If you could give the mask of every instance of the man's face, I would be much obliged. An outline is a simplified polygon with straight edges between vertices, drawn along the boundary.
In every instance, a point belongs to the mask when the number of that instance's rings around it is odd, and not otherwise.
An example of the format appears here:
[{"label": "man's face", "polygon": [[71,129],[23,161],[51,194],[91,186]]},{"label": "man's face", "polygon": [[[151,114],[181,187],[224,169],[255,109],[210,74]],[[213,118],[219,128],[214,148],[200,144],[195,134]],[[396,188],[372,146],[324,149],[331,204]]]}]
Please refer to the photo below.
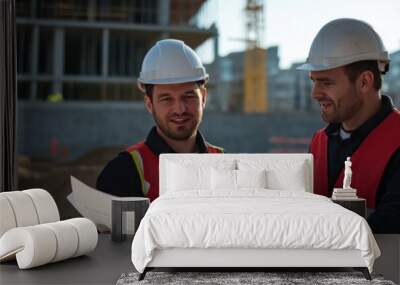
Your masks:
[{"label": "man's face", "polygon": [[328,123],[341,123],[349,120],[356,116],[358,112],[362,108],[363,104],[362,98],[357,90],[355,83],[350,82],[343,67],[337,68],[325,71],[310,71],[310,77],[313,82],[312,96],[320,105],[321,115],[323,120]]},{"label": "man's face", "polygon": [[207,93],[206,89],[204,87],[200,87],[194,82],[188,83],[154,85],[152,97],[145,96],[145,103],[148,110],[153,116],[157,126],[158,130],[162,132],[167,138],[174,140],[186,140],[196,135],[199,125],[201,121],[206,101]]}]

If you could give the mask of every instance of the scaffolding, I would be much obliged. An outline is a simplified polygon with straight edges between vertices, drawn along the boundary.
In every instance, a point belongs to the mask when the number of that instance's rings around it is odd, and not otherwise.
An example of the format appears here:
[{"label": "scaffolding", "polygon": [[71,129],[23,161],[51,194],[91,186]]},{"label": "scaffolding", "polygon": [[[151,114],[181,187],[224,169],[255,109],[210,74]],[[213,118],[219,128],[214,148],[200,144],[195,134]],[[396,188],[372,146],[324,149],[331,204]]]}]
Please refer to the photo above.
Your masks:
[{"label": "scaffolding", "polygon": [[142,100],[142,96],[135,86],[142,62],[146,52],[157,40],[168,37],[180,39],[195,48],[212,37],[216,43],[217,33],[215,26],[202,26],[194,20],[206,1],[202,0],[189,1],[183,0],[89,0],[85,1],[73,0],[18,0],[17,5],[17,20],[18,98],[29,100],[48,100],[49,96],[55,94],[65,100]]}]

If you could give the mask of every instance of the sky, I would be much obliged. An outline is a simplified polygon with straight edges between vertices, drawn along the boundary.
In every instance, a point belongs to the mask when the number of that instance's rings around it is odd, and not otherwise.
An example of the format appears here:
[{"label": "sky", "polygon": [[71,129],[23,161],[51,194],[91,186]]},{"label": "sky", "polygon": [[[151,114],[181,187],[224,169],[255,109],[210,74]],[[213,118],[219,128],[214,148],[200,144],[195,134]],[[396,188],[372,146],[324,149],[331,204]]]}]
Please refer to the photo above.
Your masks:
[{"label": "sky", "polygon": [[[264,0],[265,30],[263,41],[263,47],[269,47],[275,45],[279,45],[279,52],[281,68],[289,68],[293,62],[303,62],[307,56],[309,48],[314,37],[322,26],[333,19],[342,18],[354,18],[366,21],[379,33],[389,53],[400,50],[400,0]],[[246,0],[215,0],[211,8],[216,17],[220,35],[219,44],[220,55],[224,56],[231,52],[243,50],[245,43],[234,39],[244,38],[245,32],[245,21],[243,9]],[[212,42],[209,41],[197,50],[205,63],[213,61]]]}]

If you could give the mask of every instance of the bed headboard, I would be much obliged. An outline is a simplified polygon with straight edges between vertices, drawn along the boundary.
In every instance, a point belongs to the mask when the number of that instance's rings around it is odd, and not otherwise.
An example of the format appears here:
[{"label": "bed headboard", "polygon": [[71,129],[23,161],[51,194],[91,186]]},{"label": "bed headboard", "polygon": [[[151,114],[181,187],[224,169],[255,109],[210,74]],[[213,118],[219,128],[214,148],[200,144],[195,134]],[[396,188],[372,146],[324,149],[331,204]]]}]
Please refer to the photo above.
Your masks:
[{"label": "bed headboard", "polygon": [[159,195],[164,194],[167,190],[168,175],[167,171],[171,164],[178,164],[211,165],[211,166],[223,163],[231,163],[234,165],[234,169],[241,169],[240,165],[247,166],[262,164],[269,165],[273,168],[275,165],[296,164],[304,164],[304,171],[305,191],[313,193],[313,158],[312,154],[305,153],[297,154],[291,153],[293,154],[161,154],[159,162]]}]

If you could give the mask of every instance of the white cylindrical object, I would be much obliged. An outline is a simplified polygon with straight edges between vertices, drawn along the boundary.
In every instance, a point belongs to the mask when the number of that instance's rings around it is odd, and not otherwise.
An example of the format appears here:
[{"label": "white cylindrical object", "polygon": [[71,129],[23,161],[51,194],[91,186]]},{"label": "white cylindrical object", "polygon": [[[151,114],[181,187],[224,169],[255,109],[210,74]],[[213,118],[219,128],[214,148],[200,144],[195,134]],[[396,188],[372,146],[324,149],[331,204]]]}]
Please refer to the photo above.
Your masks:
[{"label": "white cylindrical object", "polygon": [[95,249],[97,245],[98,237],[97,229],[95,225],[91,220],[84,218],[72,218],[74,219],[65,220],[64,222],[70,223],[76,230],[78,234],[78,248],[74,256],[74,257],[82,255],[87,253]]},{"label": "white cylindrical object", "polygon": [[41,225],[35,225],[37,226],[22,227],[14,228],[6,232],[0,239],[0,259],[16,253],[17,262],[20,269],[26,269],[39,266],[51,262],[55,255],[57,246],[56,237],[53,231],[50,229]]},{"label": "white cylindrical object", "polygon": [[16,225],[16,221],[14,213],[10,203],[7,198],[2,195],[4,193],[0,193],[0,237],[6,232],[10,229],[14,228],[18,225]]},{"label": "white cylindrical object", "polygon": [[55,262],[85,254],[95,249],[98,239],[97,230],[93,222],[85,218],[77,218],[64,221],[25,227],[19,227],[8,230],[0,239],[0,261],[5,261],[17,258],[18,265],[20,269],[27,269],[43,265],[47,263]]},{"label": "white cylindrical object", "polygon": [[77,250],[78,246],[78,234],[71,224],[65,221],[49,223],[40,226],[46,227],[52,230],[56,237],[57,246],[56,250],[56,254],[51,262],[55,262],[73,257]]},{"label": "white cylindrical object", "polygon": [[17,227],[22,227],[36,225],[39,223],[37,212],[33,202],[29,195],[21,191],[12,191],[8,192],[2,192],[3,197],[7,198],[13,210],[15,217]]},{"label": "white cylindrical object", "polygon": [[40,224],[55,222],[60,220],[60,218],[57,206],[53,198],[50,193],[42,189],[37,188],[33,189],[24,190],[23,192],[29,195],[34,203]]}]

